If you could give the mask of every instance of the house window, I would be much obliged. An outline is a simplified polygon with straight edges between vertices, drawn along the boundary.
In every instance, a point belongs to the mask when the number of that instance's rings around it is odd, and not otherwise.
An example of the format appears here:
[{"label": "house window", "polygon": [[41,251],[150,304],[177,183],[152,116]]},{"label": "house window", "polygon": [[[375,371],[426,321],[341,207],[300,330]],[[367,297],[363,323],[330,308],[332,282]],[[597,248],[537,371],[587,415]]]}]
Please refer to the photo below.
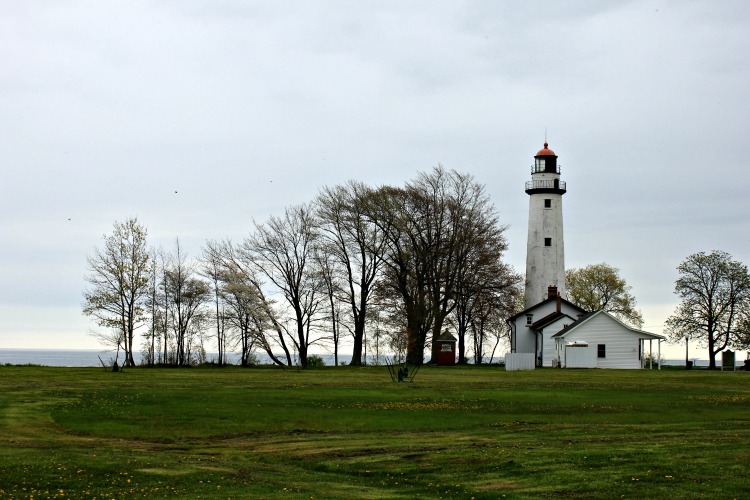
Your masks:
[{"label": "house window", "polygon": [[604,344],[598,344],[597,346],[597,350],[598,358],[606,358],[606,345]]},{"label": "house window", "polygon": [[545,199],[544,202],[544,208],[551,208],[551,199]]},{"label": "house window", "polygon": [[526,324],[531,326],[532,322],[533,315],[529,314],[527,315],[526,316]]},{"label": "house window", "polygon": [[552,238],[546,238],[545,237],[544,242],[545,247],[551,247],[552,245]]}]

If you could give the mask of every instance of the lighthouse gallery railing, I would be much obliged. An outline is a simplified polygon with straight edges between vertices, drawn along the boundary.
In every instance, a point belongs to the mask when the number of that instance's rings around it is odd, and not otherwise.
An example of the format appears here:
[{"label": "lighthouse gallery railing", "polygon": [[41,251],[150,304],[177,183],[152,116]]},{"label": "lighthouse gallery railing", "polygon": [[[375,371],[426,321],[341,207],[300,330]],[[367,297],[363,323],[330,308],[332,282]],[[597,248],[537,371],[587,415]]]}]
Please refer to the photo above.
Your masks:
[{"label": "lighthouse gallery railing", "polygon": [[526,182],[525,188],[526,190],[539,189],[555,189],[566,190],[566,182],[555,179],[547,179],[543,180],[534,180]]}]

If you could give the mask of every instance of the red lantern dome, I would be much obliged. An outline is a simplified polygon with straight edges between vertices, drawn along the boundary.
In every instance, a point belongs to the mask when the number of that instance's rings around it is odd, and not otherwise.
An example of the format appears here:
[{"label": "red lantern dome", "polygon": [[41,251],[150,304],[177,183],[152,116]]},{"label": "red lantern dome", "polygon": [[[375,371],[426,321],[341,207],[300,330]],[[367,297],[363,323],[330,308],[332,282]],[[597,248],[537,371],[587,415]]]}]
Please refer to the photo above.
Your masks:
[{"label": "red lantern dome", "polygon": [[535,156],[556,156],[554,152],[552,150],[548,149],[548,144],[546,141],[544,144],[544,148],[539,151]]}]

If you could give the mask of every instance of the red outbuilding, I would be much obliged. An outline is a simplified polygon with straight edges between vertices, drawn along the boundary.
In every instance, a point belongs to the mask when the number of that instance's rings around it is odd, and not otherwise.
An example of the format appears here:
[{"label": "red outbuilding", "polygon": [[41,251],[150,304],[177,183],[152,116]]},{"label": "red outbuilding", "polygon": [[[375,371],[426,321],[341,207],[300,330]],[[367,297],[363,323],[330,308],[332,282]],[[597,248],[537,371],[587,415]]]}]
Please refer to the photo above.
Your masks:
[{"label": "red outbuilding", "polygon": [[435,341],[437,344],[437,365],[444,366],[456,364],[456,345],[457,341],[456,337],[446,331],[438,337]]}]

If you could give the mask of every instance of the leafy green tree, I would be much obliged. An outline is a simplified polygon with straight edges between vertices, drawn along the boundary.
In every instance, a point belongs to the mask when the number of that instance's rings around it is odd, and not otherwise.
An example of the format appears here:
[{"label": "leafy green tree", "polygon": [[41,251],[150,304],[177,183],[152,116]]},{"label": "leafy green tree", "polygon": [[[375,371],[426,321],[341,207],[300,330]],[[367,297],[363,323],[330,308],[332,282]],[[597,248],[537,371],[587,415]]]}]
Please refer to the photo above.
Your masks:
[{"label": "leafy green tree", "polygon": [[739,325],[736,337],[733,342],[733,346],[738,349],[750,351],[750,306],[743,309],[739,322]]},{"label": "leafy green tree", "polygon": [[101,338],[116,339],[117,347],[122,347],[125,354],[124,366],[134,366],[133,347],[134,332],[145,320],[144,304],[148,296],[151,267],[151,260],[147,246],[147,229],[139,224],[137,218],[130,218],[123,223],[115,222],[112,234],[104,237],[104,248],[94,250],[94,254],[87,258],[87,272],[85,279],[89,286],[84,292],[83,314],[94,318],[100,326],[106,327],[110,331]]},{"label": "leafy green tree", "polygon": [[715,356],[732,344],[742,344],[743,340],[750,338],[750,323],[747,319],[750,312],[750,277],[747,266],[738,261],[734,261],[728,253],[720,251],[714,251],[709,254],[702,252],[691,255],[677,267],[680,275],[675,284],[675,293],[682,299],[674,314],[666,320],[665,330],[673,341],[679,341],[686,336],[698,340],[708,348],[710,370],[716,368]]},{"label": "leafy green tree", "polygon": [[621,320],[638,328],[642,327],[643,321],[642,314],[636,308],[636,299],[630,292],[632,288],[619,274],[619,269],[604,263],[590,265],[579,269],[570,269],[566,271],[566,287],[569,301],[588,311],[605,310]]}]

